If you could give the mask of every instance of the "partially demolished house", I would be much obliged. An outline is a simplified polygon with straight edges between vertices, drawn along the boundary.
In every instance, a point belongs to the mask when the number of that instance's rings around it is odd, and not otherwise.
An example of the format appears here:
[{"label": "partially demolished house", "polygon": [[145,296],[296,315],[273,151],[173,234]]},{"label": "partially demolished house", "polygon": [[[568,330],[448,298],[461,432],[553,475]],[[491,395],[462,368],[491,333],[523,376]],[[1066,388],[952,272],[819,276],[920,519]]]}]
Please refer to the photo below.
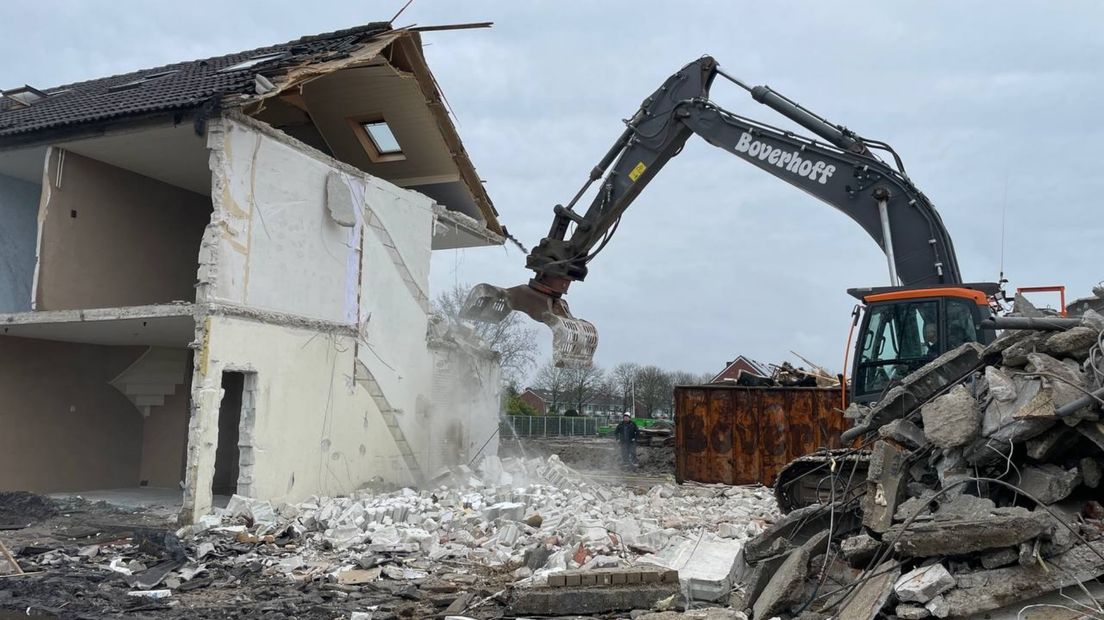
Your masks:
[{"label": "partially demolished house", "polygon": [[345,492],[375,481],[405,484],[494,448],[499,370],[494,356],[456,336],[429,310],[428,279],[431,250],[502,244],[503,228],[452,123],[423,55],[419,31],[376,23],[254,50],[47,89],[29,86],[5,91],[0,107],[0,488],[45,492],[142,487],[184,489],[181,517],[185,523],[210,510],[214,496],[235,493],[284,501]]}]

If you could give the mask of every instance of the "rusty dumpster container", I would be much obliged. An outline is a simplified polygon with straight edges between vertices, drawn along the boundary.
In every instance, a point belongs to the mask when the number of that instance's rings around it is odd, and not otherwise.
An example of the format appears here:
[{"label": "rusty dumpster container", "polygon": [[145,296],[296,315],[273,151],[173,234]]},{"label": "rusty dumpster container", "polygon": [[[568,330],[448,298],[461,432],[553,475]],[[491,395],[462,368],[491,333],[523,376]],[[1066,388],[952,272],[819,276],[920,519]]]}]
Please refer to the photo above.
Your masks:
[{"label": "rusty dumpster container", "polygon": [[724,385],[700,385],[675,387],[676,476],[677,482],[692,481],[711,483],[772,485],[778,473],[792,460],[821,448],[842,448],[840,434],[850,426],[840,410],[840,388],[768,387],[751,387]]}]

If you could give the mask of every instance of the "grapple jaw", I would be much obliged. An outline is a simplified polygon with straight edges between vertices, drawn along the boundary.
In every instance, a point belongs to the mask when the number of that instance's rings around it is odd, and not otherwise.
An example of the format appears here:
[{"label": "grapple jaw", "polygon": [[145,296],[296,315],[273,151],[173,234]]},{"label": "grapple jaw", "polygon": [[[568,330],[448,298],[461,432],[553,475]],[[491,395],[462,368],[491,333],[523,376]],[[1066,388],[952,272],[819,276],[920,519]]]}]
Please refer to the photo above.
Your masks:
[{"label": "grapple jaw", "polygon": [[518,311],[526,314],[536,321],[544,323],[553,331],[553,362],[560,367],[591,367],[598,340],[596,328],[590,322],[573,317],[566,302],[562,299],[537,290],[527,285],[517,286],[507,289],[483,283],[475,286],[469,294],[460,317],[469,320],[497,323],[501,321],[513,311]]}]

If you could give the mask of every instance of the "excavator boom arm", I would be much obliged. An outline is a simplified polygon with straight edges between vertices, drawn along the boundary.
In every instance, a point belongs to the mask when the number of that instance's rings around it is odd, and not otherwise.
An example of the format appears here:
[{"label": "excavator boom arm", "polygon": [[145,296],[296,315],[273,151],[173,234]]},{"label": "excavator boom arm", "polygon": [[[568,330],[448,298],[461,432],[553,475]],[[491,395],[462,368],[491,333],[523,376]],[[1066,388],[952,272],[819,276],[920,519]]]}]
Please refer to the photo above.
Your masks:
[{"label": "excavator boom arm", "polygon": [[[738,157],[842,211],[864,229],[885,251],[894,286],[932,286],[962,282],[951,240],[935,208],[898,167],[894,169],[873,154],[872,149],[892,150],[884,144],[865,140],[844,127],[833,124],[765,86],[750,88],[719,71],[716,61],[707,56],[683,67],[642,103],[616,142],[591,172],[588,180],[567,205],[556,205],[549,234],[527,255],[527,267],[536,273],[527,285],[505,290],[481,284],[471,293],[463,315],[478,320],[499,320],[512,310],[522,311],[553,328],[555,355],[562,363],[588,365],[598,338],[592,325],[572,317],[562,297],[572,282],[584,280],[589,263],[611,238],[622,215],[656,174],[680,152],[689,136],[697,134],[711,144]],[[709,90],[716,75],[722,75],[748,90],[753,98],[813,132],[825,142],[805,137],[730,113],[709,100]],[[580,214],[575,206],[592,185],[601,181],[586,211]]]}]

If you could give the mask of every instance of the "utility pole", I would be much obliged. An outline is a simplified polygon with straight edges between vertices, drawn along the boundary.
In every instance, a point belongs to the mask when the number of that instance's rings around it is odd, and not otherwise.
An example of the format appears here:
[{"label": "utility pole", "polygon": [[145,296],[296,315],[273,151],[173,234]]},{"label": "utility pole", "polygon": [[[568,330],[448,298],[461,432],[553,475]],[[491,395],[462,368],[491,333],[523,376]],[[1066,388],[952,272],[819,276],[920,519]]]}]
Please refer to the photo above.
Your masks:
[{"label": "utility pole", "polygon": [[635,385],[635,376],[631,381],[631,391],[630,414],[632,418],[636,418],[636,408]]}]

